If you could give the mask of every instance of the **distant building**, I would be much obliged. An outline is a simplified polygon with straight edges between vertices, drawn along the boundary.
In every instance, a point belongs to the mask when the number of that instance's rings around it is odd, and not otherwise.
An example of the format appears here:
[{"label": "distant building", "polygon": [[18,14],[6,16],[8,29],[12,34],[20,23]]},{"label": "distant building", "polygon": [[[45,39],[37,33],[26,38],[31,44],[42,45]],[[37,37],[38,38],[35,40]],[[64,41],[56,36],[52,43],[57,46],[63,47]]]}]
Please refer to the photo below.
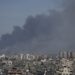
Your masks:
[{"label": "distant building", "polygon": [[59,66],[59,70],[57,71],[57,75],[74,75],[72,74],[73,72],[73,61],[66,58],[63,58],[61,59],[59,64],[62,64],[60,65]]},{"label": "distant building", "polygon": [[71,69],[68,67],[64,67],[62,71],[62,75],[72,75]]},{"label": "distant building", "polygon": [[7,57],[4,55],[6,54],[2,54],[1,56],[0,54],[0,59]]},{"label": "distant building", "polygon": [[58,72],[57,71],[57,75],[72,75],[72,71],[69,67],[63,66],[65,67],[60,68]]},{"label": "distant building", "polygon": [[13,69],[8,70],[8,75],[22,75],[22,71],[16,68],[11,68]]},{"label": "distant building", "polygon": [[11,60],[3,60],[2,63],[4,63],[9,66],[11,66],[13,64]]},{"label": "distant building", "polygon": [[74,55],[75,54],[71,51],[60,51],[59,54],[59,58],[62,58],[73,59]]},{"label": "distant building", "polygon": [[26,54],[26,58],[27,60],[31,60],[35,59],[35,56],[34,55]]},{"label": "distant building", "polygon": [[24,55],[22,54],[20,54],[21,61],[23,59]]}]

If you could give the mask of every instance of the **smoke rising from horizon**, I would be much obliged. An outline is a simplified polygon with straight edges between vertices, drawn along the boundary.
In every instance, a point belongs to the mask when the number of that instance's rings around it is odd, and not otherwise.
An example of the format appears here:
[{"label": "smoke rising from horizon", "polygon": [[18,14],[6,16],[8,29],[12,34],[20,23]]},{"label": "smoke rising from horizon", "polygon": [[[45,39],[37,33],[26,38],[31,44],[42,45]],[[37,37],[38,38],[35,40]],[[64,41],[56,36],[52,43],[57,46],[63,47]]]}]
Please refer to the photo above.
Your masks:
[{"label": "smoke rising from horizon", "polygon": [[42,51],[47,52],[51,51],[55,52],[53,51],[63,49],[67,48],[65,49],[70,49],[74,50],[75,48],[75,0],[68,0],[68,1],[66,0],[64,10],[62,11],[51,10],[51,11],[49,15],[43,14],[34,16],[36,17],[30,16],[26,19],[26,22],[22,28],[18,26],[14,26],[14,29],[12,33],[10,34],[6,34],[1,36],[0,44],[0,48],[8,48],[12,50],[15,48],[17,48],[17,50],[22,49],[22,50],[26,49],[24,50],[35,51]]}]

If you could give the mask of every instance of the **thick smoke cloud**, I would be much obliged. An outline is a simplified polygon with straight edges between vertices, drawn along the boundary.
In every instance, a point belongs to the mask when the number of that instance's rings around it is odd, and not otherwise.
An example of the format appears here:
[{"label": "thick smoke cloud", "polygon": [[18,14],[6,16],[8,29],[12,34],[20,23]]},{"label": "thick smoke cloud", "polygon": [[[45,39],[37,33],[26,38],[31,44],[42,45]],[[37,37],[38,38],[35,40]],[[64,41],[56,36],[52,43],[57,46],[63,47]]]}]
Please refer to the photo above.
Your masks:
[{"label": "thick smoke cloud", "polygon": [[[0,42],[0,48],[5,50],[2,51],[12,52],[14,51],[16,52],[18,51],[19,52],[23,51],[28,52],[42,52],[43,50],[43,54],[45,52],[52,52],[50,51],[54,52],[54,51],[63,49],[70,50],[70,49],[73,50],[75,49],[75,0],[68,0],[68,1],[66,0],[65,2],[65,6],[63,11],[52,10],[51,9],[50,14],[47,15],[43,14],[34,16],[36,17],[30,16],[28,17],[25,24],[22,28],[18,26],[15,26],[13,31],[12,34],[8,34],[2,35]],[[7,48],[6,50],[3,48]]]}]

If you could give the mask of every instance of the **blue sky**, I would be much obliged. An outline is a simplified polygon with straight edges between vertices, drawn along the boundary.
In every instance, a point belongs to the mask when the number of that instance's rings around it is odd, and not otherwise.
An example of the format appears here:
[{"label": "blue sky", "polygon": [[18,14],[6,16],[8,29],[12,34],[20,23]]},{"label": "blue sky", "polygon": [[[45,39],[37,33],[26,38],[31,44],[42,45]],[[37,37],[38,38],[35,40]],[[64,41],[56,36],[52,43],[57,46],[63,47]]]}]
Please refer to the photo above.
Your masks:
[{"label": "blue sky", "polygon": [[47,13],[49,9],[56,9],[54,8],[58,7],[59,4],[61,4],[61,0],[0,0],[0,36],[3,34],[7,33],[11,33],[13,29],[13,27],[14,25],[23,26],[27,17],[27,16],[31,15],[35,15],[43,13]]}]

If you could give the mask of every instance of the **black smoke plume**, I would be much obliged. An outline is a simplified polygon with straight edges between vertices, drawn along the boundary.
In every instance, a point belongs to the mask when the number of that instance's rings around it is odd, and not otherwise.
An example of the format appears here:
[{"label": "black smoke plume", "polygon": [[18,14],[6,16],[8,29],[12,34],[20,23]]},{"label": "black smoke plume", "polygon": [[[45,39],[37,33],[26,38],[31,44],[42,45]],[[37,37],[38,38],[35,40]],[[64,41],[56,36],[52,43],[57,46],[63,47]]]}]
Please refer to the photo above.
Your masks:
[{"label": "black smoke plume", "polygon": [[50,10],[50,13],[48,14],[43,14],[34,16],[36,17],[30,16],[28,17],[25,24],[22,28],[18,26],[14,26],[14,30],[13,30],[12,34],[6,34],[1,36],[0,43],[0,48],[2,49],[6,49],[6,51],[12,52],[14,50],[15,52],[19,51],[18,52],[24,51],[29,52],[51,52],[51,51],[53,52],[57,50],[65,49],[68,50],[68,49],[71,50],[69,49],[74,50],[75,48],[75,0],[66,0],[63,7],[65,9],[60,8],[62,9],[61,11],[57,10]]}]

